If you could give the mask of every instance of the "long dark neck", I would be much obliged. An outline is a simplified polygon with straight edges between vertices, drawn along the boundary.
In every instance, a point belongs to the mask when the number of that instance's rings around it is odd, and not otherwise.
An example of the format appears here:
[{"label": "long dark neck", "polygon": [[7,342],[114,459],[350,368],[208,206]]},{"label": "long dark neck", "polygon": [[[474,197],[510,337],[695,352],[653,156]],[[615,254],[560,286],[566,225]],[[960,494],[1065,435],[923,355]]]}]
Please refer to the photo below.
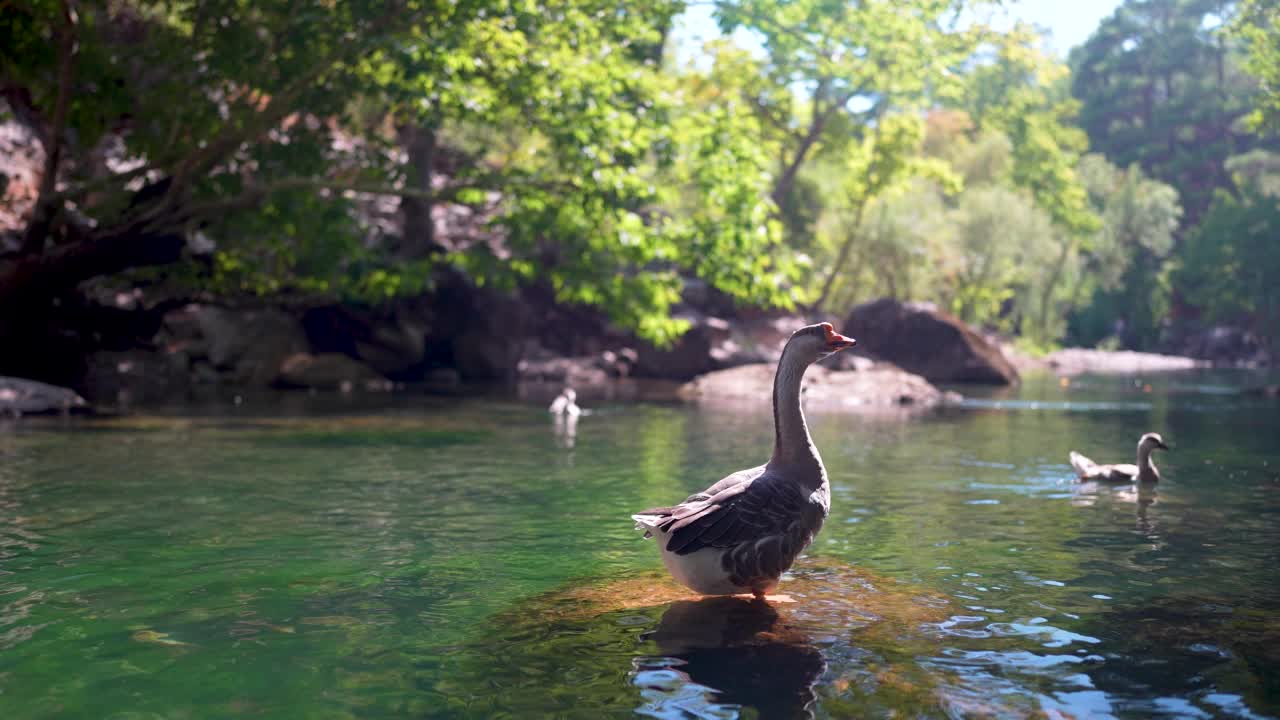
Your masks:
[{"label": "long dark neck", "polygon": [[1157,469],[1152,461],[1151,457],[1154,447],[1140,445],[1138,449],[1137,462],[1139,470],[1139,479],[1146,481],[1159,481],[1159,474]]},{"label": "long dark neck", "polygon": [[[821,470],[821,460],[809,434],[800,401],[801,380],[809,364],[789,345],[783,352],[776,371],[773,389],[773,408],[775,424],[775,446],[769,465]],[[815,477],[815,482],[820,482],[820,477]]]}]

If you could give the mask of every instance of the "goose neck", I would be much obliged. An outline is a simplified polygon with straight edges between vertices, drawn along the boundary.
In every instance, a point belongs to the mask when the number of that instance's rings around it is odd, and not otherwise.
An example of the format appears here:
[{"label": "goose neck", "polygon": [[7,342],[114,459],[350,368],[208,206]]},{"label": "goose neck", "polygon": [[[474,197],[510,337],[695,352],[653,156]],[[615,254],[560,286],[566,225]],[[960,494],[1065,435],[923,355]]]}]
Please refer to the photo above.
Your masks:
[{"label": "goose neck", "polygon": [[806,468],[821,468],[821,461],[811,439],[801,405],[800,396],[802,380],[809,363],[789,345],[784,350],[775,374],[772,398],[775,424],[775,446],[770,465]]}]

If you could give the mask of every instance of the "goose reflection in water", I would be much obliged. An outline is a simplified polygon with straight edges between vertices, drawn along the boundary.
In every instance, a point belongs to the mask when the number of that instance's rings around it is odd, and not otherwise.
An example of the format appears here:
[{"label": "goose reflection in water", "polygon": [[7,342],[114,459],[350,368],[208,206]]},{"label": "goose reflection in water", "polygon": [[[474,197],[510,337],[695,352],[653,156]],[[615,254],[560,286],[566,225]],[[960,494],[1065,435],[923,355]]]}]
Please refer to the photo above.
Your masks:
[{"label": "goose reflection in water", "polygon": [[573,449],[576,441],[577,427],[579,418],[578,414],[557,414],[553,416],[553,433],[556,439],[557,445],[565,449]]},{"label": "goose reflection in water", "polygon": [[664,614],[656,628],[644,637],[657,645],[660,655],[635,657],[630,681],[640,690],[642,704],[635,710],[638,714],[660,718],[738,718],[744,708],[750,708],[762,718],[812,718],[816,683],[827,667],[822,655],[803,634],[787,626],[768,602],[741,597],[724,596],[674,602]]},{"label": "goose reflection in water", "polygon": [[1149,509],[1159,502],[1159,494],[1155,483],[1140,483],[1118,486],[1112,484],[1086,481],[1077,484],[1071,501],[1074,506],[1085,507],[1097,506],[1099,502],[1130,503],[1135,506],[1135,530],[1153,542],[1157,542],[1159,531],[1158,519],[1149,513]]}]

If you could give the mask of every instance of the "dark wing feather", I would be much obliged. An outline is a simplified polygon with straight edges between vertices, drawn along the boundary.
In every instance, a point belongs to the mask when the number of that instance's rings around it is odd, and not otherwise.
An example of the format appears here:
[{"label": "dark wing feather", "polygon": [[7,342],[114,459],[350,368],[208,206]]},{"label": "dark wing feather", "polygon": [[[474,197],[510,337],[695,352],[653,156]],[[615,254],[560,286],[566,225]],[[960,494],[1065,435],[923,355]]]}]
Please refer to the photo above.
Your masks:
[{"label": "dark wing feather", "polygon": [[726,550],[722,561],[734,583],[743,587],[767,587],[790,566],[820,528],[825,516],[825,505],[813,500],[807,492],[793,482],[766,473],[763,466],[730,475],[677,506],[647,510],[639,514],[660,519],[657,527],[668,534],[666,550],[683,556],[708,547]]},{"label": "dark wing feather", "polygon": [[670,533],[667,549],[678,554],[686,554],[708,547],[724,549],[723,564],[733,582],[742,587],[768,587],[790,566],[820,528],[825,515],[823,507],[795,484],[766,474],[755,479],[719,493],[682,519],[664,528]]},{"label": "dark wing feather", "polygon": [[706,547],[733,548],[743,544],[763,542],[767,537],[789,535],[796,524],[804,525],[814,520],[819,511],[802,490],[793,484],[767,475],[725,489],[705,501],[695,503],[684,511],[672,516],[672,520],[662,528],[670,534],[667,549],[678,554],[687,554]]},{"label": "dark wing feather", "polygon": [[[744,470],[733,473],[723,478],[701,492],[692,494],[679,505],[668,507],[660,507],[648,509],[634,514],[636,515],[675,519],[678,514],[680,518],[686,517],[690,511],[701,508],[703,503],[726,490],[746,484],[763,473],[765,466],[759,466],[754,468]],[[663,528],[668,529],[669,523],[664,523]]]}]

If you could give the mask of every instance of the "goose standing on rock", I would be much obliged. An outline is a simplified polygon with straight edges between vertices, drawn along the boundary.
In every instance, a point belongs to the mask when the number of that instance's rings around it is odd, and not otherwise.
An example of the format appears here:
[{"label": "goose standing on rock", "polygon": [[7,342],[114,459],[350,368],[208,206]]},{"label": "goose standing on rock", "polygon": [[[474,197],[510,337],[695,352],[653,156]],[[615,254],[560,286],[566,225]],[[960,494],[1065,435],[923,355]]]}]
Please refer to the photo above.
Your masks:
[{"label": "goose standing on rock", "polygon": [[1136,479],[1141,482],[1157,482],[1160,478],[1158,471],[1151,459],[1152,452],[1156,449],[1170,450],[1158,433],[1146,433],[1140,439],[1137,446],[1137,464],[1114,464],[1100,465],[1075,451],[1070,451],[1070,462],[1077,472],[1081,480],[1087,480],[1117,482],[1131,482]]},{"label": "goose standing on rock", "polygon": [[775,373],[772,398],[776,439],[772,456],[767,464],[733,473],[677,505],[646,510],[631,516],[647,537],[656,537],[665,566],[676,580],[696,592],[708,595],[752,594],[763,598],[819,531],[829,511],[830,489],[825,468],[808,431],[800,401],[801,382],[808,365],[854,345],[856,341],[835,332],[828,322],[797,329],[784,348]]}]

